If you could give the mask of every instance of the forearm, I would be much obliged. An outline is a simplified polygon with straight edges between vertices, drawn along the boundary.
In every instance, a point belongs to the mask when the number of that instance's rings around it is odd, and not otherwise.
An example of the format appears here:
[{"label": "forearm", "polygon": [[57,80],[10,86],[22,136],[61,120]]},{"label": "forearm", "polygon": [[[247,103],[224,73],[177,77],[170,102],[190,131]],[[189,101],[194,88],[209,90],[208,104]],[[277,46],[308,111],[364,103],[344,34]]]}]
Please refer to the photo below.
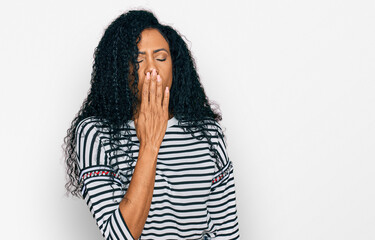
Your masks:
[{"label": "forearm", "polygon": [[148,215],[153,194],[157,157],[159,149],[153,147],[141,145],[138,158],[132,177],[129,187],[124,197],[120,203],[120,211],[131,233],[135,239],[138,239],[142,231]]}]

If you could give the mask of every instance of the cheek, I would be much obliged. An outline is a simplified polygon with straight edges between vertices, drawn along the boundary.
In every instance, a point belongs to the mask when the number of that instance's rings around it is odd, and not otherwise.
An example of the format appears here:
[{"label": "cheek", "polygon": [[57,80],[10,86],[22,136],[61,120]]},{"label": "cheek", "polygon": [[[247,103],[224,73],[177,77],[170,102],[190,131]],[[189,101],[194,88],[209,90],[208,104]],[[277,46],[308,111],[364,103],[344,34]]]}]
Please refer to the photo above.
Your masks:
[{"label": "cheek", "polygon": [[164,87],[168,86],[170,88],[172,84],[173,80],[172,66],[171,66],[167,69],[166,73],[167,71],[165,82]]},{"label": "cheek", "polygon": [[170,88],[171,88],[173,81],[173,76],[171,72],[170,77],[167,84],[169,85],[166,85]]},{"label": "cheek", "polygon": [[143,86],[143,79],[141,80],[139,80],[138,87],[138,99],[142,98],[141,97],[141,94]]},{"label": "cheek", "polygon": [[140,78],[139,76],[140,76],[138,72],[138,82],[137,86],[138,90],[138,94],[137,98],[140,99],[142,89],[143,85],[144,79]]},{"label": "cheek", "polygon": [[166,87],[168,86],[170,90],[172,82],[172,76],[167,76],[166,79],[163,79],[163,85],[162,83],[163,88],[163,92],[164,92]]},{"label": "cheek", "polygon": [[143,86],[143,81],[144,83],[143,79],[139,79],[138,85],[138,89],[140,92]]}]

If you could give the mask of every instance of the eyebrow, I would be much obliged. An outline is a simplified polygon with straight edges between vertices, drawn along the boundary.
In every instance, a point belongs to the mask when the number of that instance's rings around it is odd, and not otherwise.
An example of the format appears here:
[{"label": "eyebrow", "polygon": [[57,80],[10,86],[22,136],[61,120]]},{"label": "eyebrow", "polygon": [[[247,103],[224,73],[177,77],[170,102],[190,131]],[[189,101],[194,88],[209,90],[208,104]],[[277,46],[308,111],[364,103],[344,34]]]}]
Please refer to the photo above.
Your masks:
[{"label": "eyebrow", "polygon": [[[169,55],[169,53],[165,48],[161,48],[161,49],[154,50],[153,53],[156,53],[162,51],[166,51]],[[145,54],[145,52],[143,51],[139,51],[138,54]]]}]

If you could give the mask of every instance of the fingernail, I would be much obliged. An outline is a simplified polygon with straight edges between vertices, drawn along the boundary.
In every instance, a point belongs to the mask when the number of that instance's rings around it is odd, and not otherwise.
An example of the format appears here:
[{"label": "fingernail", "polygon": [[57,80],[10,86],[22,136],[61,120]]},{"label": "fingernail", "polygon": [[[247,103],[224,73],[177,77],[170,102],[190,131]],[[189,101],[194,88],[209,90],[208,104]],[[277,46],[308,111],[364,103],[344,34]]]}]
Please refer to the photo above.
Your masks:
[{"label": "fingernail", "polygon": [[156,70],[154,68],[152,71],[153,76],[154,75],[156,75]]},{"label": "fingernail", "polygon": [[157,78],[157,82],[160,82],[161,80],[160,75],[158,75]]},{"label": "fingernail", "polygon": [[148,80],[150,77],[150,72],[147,72],[146,77]]}]

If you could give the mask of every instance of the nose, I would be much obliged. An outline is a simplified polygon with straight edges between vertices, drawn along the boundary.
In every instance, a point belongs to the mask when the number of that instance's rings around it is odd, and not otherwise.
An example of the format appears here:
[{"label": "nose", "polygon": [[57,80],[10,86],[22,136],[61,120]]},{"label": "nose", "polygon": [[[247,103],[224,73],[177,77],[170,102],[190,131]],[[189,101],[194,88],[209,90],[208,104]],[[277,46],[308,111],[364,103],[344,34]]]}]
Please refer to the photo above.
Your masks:
[{"label": "nose", "polygon": [[147,72],[150,72],[150,76],[151,75],[154,68],[156,71],[157,76],[159,73],[157,69],[153,67],[149,67],[151,68],[146,68],[144,72],[145,75],[147,75]]},{"label": "nose", "polygon": [[148,60],[147,63],[147,65],[144,70],[144,74],[147,75],[147,72],[150,72],[151,75],[153,69],[157,70],[156,71],[157,76],[159,74],[158,70],[155,65],[154,60]]}]

